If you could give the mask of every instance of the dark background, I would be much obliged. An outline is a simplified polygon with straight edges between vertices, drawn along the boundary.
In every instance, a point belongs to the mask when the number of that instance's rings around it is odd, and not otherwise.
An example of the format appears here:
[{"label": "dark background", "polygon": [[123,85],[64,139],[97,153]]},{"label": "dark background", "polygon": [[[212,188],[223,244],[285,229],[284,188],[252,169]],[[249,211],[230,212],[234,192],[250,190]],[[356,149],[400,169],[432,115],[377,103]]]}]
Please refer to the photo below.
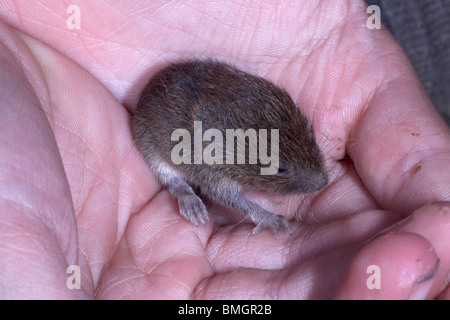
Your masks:
[{"label": "dark background", "polygon": [[366,0],[367,5],[376,5],[380,7],[381,17],[382,22],[394,36],[406,52],[431,100],[446,122],[450,126],[450,0]]}]

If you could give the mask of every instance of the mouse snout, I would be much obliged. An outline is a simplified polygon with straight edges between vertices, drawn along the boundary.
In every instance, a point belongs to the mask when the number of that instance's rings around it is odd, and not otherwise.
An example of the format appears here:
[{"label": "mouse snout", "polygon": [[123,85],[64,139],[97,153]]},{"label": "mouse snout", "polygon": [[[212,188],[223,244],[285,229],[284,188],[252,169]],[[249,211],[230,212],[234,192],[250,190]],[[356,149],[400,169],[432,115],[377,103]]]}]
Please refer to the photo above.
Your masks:
[{"label": "mouse snout", "polygon": [[321,190],[327,186],[328,182],[328,177],[326,172],[321,171],[314,174],[305,176],[301,175],[301,176],[296,177],[292,184],[294,190],[299,190],[299,191],[308,193]]}]

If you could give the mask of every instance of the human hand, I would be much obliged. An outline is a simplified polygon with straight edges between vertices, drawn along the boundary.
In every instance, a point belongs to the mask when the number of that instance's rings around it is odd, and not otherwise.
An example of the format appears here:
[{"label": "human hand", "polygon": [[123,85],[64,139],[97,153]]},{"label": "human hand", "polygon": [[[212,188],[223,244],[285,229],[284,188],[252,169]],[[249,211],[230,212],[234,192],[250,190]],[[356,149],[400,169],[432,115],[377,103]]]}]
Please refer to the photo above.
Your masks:
[{"label": "human hand", "polygon": [[[309,1],[257,3],[248,6],[236,1],[219,3],[197,1],[176,3],[163,1],[97,3],[80,0],[81,30],[70,30],[66,28],[67,8],[55,2],[27,4],[3,1],[0,18],[13,27],[1,26],[1,116],[0,199],[0,272],[2,279],[2,296],[6,298],[273,298],[367,298],[450,297],[447,286],[450,261],[449,202],[450,190],[450,131],[432,106],[402,51],[385,30],[370,30],[365,26],[367,16],[363,2]],[[330,174],[330,185],[320,193],[289,199],[280,204],[255,193],[254,197],[262,206],[289,217],[300,216],[301,223],[291,221],[292,236],[279,234],[277,241],[268,230],[251,237],[252,224],[194,226],[180,216],[176,202],[156,181],[134,145],[129,128],[129,114],[149,76],[168,63],[195,57],[217,57],[243,70],[261,75],[285,88],[315,128],[319,145],[324,152]],[[82,290],[69,290],[66,286],[66,265],[80,265]],[[368,266],[379,265],[381,272],[381,289],[369,290],[366,285]]]}]

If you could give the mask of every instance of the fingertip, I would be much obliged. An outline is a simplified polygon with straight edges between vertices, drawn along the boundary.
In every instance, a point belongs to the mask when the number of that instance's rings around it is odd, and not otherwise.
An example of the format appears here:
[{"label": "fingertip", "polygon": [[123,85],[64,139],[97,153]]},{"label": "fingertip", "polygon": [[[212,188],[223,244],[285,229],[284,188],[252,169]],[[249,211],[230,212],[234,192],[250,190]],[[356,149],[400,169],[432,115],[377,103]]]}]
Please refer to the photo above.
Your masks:
[{"label": "fingertip", "polygon": [[413,233],[402,232],[385,234],[375,239],[360,250],[352,260],[345,276],[335,293],[335,299],[423,299],[427,298],[434,281],[434,276],[439,266],[439,259],[430,242],[421,236]]}]

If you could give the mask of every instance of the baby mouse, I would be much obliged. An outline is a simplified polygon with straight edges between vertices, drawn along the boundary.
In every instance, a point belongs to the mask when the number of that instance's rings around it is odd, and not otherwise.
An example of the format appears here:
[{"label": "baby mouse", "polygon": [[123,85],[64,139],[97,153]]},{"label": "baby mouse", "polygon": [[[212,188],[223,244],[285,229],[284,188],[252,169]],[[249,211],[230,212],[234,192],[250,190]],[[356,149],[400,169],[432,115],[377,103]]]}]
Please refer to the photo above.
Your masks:
[{"label": "baby mouse", "polygon": [[264,228],[270,228],[275,236],[280,229],[290,232],[288,222],[284,216],[267,211],[241,194],[244,189],[257,189],[285,195],[309,193],[323,189],[329,183],[323,156],[315,141],[313,129],[286,92],[263,78],[240,71],[224,63],[209,60],[205,61],[189,61],[171,65],[155,74],[145,87],[132,117],[132,129],[137,146],[151,168],[162,184],[178,202],[180,213],[197,226],[197,220],[204,224],[209,219],[205,205],[193,190],[197,190],[213,201],[238,210],[255,224],[254,235]]}]

